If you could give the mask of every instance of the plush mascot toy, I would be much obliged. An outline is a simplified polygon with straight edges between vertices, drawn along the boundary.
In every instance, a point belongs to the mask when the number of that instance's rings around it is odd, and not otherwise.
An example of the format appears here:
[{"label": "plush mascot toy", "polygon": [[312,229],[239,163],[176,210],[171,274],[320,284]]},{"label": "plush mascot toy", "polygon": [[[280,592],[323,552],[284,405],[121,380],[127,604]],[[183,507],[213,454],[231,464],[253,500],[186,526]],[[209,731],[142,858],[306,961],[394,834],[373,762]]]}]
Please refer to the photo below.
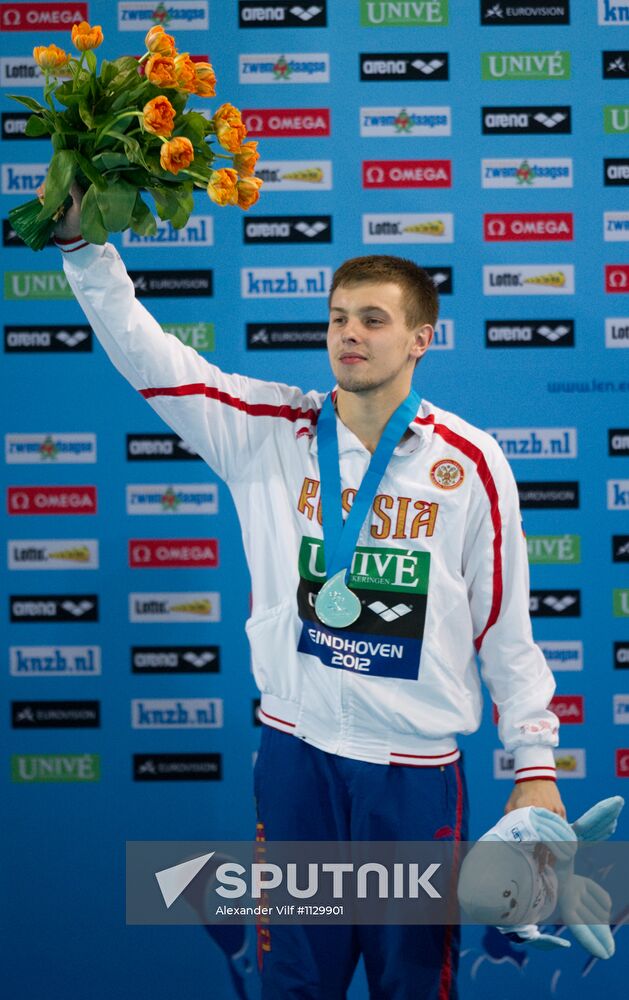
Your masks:
[{"label": "plush mascot toy", "polygon": [[[483,836],[466,857],[461,869],[458,886],[458,897],[461,908],[472,921],[496,925],[500,931],[515,941],[546,949],[570,946],[570,941],[560,937],[541,933],[537,925],[544,922],[558,905],[561,919],[584,948],[597,958],[609,958],[614,954],[615,944],[610,930],[611,900],[607,892],[593,880],[574,874],[574,858],[578,841],[591,842],[608,839],[614,832],[625,800],[616,796],[598,802],[571,825],[545,808],[527,807],[511,811]],[[497,844],[490,850],[478,846],[488,841]]]}]

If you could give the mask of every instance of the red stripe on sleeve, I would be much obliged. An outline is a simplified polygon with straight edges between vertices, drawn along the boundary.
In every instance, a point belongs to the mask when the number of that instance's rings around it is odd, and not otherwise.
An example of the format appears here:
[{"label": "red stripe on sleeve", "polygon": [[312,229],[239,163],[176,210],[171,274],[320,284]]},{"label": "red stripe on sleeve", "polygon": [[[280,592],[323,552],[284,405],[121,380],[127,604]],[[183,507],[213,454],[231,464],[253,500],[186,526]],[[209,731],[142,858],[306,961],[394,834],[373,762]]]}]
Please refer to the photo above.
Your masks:
[{"label": "red stripe on sleeve", "polygon": [[250,403],[216,388],[200,383],[195,383],[179,386],[150,388],[138,390],[145,399],[149,399],[159,396],[179,397],[201,395],[237,409],[251,416],[268,416],[286,419],[295,422],[302,419],[308,419],[313,425],[317,423],[319,411],[312,408],[306,411],[285,405],[275,405],[263,403]]}]

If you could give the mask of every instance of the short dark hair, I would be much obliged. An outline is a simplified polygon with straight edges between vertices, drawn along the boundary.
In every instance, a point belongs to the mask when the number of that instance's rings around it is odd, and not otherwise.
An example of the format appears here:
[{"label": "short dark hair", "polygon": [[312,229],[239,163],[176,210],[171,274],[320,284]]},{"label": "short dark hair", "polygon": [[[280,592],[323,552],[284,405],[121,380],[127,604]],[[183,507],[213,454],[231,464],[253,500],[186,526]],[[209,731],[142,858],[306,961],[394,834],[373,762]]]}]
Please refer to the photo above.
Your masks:
[{"label": "short dark hair", "polygon": [[334,291],[339,287],[351,287],[364,283],[382,284],[391,282],[401,287],[403,305],[407,326],[412,329],[425,323],[435,326],[439,312],[439,302],[437,290],[431,277],[424,269],[411,260],[391,255],[367,255],[346,260],[334,273],[328,299],[330,305]]}]

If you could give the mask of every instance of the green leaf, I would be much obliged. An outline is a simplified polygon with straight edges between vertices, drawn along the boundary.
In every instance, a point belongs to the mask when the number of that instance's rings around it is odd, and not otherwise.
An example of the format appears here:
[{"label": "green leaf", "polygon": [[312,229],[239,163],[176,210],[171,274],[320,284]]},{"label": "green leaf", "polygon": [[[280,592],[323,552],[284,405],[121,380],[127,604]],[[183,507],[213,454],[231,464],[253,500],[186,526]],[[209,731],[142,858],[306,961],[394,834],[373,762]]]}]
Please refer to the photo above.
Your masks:
[{"label": "green leaf", "polygon": [[85,54],[85,60],[87,64],[88,68],[91,73],[95,73],[97,63],[97,59],[95,53],[91,50],[87,50]]},{"label": "green leaf", "polygon": [[75,154],[78,167],[89,181],[98,189],[103,189],[107,187],[107,182],[98,169],[94,166],[93,162],[77,151]]},{"label": "green leaf", "polygon": [[97,200],[95,187],[92,184],[87,190],[82,200],[80,221],[81,225],[81,234],[88,242],[101,245],[107,241],[108,234],[104,224],[103,219]]},{"label": "green leaf", "polygon": [[43,118],[36,114],[32,114],[26,122],[25,133],[26,136],[36,138],[44,135],[51,134],[52,129]]},{"label": "green leaf", "polygon": [[131,219],[131,227],[133,231],[143,236],[151,236],[156,234],[157,228],[156,222],[152,213],[149,208],[143,200],[138,191]]},{"label": "green leaf", "polygon": [[177,210],[171,217],[172,224],[177,230],[185,226],[194,207],[193,189],[191,184],[179,189],[177,196]]},{"label": "green leaf", "polygon": [[93,156],[91,161],[98,170],[113,170],[117,168],[129,166],[129,161],[128,157],[125,153],[110,151],[104,151]]},{"label": "green leaf", "polygon": [[182,136],[188,138],[195,145],[202,143],[205,135],[206,118],[198,112],[190,111],[181,117],[174,131],[174,136]]},{"label": "green leaf", "polygon": [[78,107],[80,118],[89,129],[95,129],[95,119],[91,108],[82,100]]},{"label": "green leaf", "polygon": [[8,95],[9,99],[13,100],[20,103],[28,108],[32,111],[37,112],[45,111],[46,110],[44,106],[32,98],[16,95]]},{"label": "green leaf", "polygon": [[176,191],[159,187],[153,187],[149,190],[155,200],[158,216],[163,221],[170,220],[177,210],[178,196]]},{"label": "green leaf", "polygon": [[46,178],[44,203],[40,214],[42,220],[53,216],[65,200],[70,190],[76,171],[76,158],[73,150],[62,149],[53,154]]},{"label": "green leaf", "polygon": [[135,187],[122,180],[111,182],[103,189],[96,191],[96,200],[102,216],[103,223],[109,232],[123,231],[129,227],[136,199],[137,192]]}]

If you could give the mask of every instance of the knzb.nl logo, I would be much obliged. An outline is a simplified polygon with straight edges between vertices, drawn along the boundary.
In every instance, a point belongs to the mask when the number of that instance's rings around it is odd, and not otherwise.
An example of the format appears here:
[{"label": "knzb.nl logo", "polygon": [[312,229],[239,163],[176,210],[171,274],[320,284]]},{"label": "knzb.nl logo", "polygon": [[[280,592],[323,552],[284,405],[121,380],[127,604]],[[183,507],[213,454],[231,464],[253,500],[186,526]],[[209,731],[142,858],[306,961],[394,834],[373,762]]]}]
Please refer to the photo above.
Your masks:
[{"label": "knzb.nl logo", "polygon": [[507,457],[532,459],[559,458],[567,459],[577,457],[577,429],[572,427],[515,427],[513,428],[487,428],[488,432],[498,443]]}]

